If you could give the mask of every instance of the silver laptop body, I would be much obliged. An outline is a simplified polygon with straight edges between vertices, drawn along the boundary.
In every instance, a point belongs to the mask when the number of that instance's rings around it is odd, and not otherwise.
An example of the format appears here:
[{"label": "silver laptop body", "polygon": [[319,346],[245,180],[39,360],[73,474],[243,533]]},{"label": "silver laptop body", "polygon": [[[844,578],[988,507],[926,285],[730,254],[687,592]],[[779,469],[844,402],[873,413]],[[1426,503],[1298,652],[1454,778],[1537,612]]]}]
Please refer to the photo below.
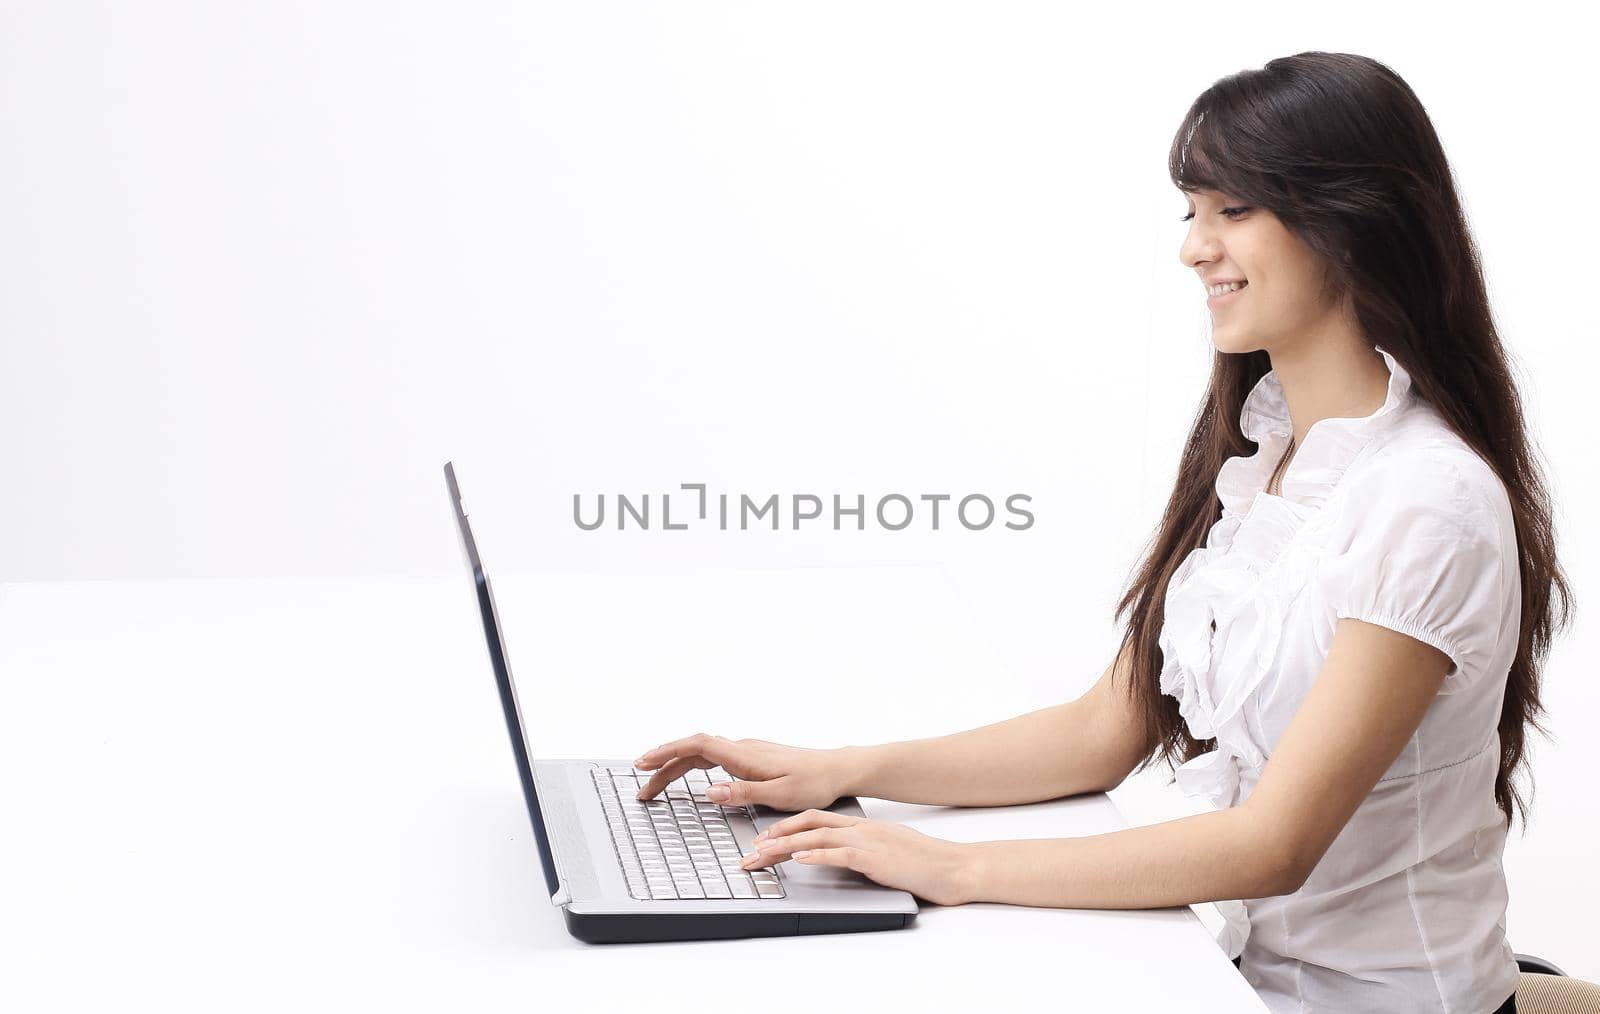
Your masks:
[{"label": "silver laptop body", "polygon": [[[918,913],[917,901],[909,892],[887,888],[850,869],[789,863],[752,872],[738,869],[736,857],[751,852],[754,835],[787,814],[764,806],[725,806],[705,799],[705,786],[730,777],[721,768],[691,771],[648,802],[633,797],[653,772],[637,772],[629,760],[531,760],[492,594],[462,502],[452,463],[444,464],[445,477],[466,560],[472,574],[491,661],[548,889],[574,937],[592,943],[749,937],[894,929],[909,925]],[[827,809],[834,812],[865,817],[855,797],[843,797]]]}]

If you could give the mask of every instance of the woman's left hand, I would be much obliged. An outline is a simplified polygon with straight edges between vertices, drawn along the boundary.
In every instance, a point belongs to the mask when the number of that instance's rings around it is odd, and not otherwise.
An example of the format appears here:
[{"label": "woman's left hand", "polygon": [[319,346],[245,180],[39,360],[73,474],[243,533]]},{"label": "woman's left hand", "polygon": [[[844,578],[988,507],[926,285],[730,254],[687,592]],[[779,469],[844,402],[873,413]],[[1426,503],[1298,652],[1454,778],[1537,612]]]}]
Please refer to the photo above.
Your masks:
[{"label": "woman's left hand", "polygon": [[974,900],[974,846],[927,836],[903,825],[870,820],[812,808],[780,820],[757,837],[755,858],[744,858],[743,869],[765,868],[788,859],[807,865],[828,865],[850,868],[887,887],[903,890],[938,905],[960,905]]}]

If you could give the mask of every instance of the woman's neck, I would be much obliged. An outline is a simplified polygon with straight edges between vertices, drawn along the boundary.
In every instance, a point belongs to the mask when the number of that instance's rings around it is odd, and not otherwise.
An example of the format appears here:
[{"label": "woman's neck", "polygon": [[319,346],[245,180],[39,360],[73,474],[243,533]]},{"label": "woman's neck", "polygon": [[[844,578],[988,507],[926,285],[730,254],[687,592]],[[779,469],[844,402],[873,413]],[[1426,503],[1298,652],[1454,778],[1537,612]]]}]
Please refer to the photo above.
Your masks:
[{"label": "woman's neck", "polygon": [[1312,426],[1323,418],[1359,418],[1371,415],[1383,406],[1387,398],[1390,375],[1381,355],[1363,340],[1345,341],[1321,339],[1299,342],[1292,348],[1270,352],[1272,367],[1282,387],[1290,418],[1295,447],[1291,454],[1298,450]]}]

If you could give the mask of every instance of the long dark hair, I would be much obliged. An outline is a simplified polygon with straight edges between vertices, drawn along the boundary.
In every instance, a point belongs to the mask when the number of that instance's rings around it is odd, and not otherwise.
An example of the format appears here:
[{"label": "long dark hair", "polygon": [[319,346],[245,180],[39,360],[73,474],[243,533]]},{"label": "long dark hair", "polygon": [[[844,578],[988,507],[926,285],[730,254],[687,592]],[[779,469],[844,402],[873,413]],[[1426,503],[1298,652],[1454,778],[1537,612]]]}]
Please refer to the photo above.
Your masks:
[{"label": "long dark hair", "polygon": [[[1389,66],[1363,56],[1305,51],[1218,80],[1194,101],[1171,145],[1168,174],[1180,190],[1209,189],[1270,212],[1321,257],[1325,296],[1336,303],[1349,295],[1359,327],[1410,373],[1416,391],[1494,468],[1507,489],[1514,514],[1521,580],[1521,630],[1498,725],[1501,755],[1494,795],[1509,824],[1528,807],[1512,777],[1523,764],[1525,727],[1549,734],[1541,724],[1540,673],[1554,634],[1567,625],[1573,607],[1571,590],[1557,559],[1549,496],[1525,428],[1522,405],[1489,305],[1482,269],[1441,143],[1413,90]],[[1266,350],[1215,355],[1209,385],[1183,449],[1176,482],[1157,530],[1114,614],[1119,622],[1127,614],[1118,666],[1127,666],[1126,688],[1144,718],[1146,750],[1139,771],[1158,761],[1186,761],[1216,746],[1191,737],[1174,698],[1160,692],[1162,618],[1169,578],[1222,514],[1213,482],[1226,459],[1258,449],[1238,429],[1244,398],[1272,366]]]}]

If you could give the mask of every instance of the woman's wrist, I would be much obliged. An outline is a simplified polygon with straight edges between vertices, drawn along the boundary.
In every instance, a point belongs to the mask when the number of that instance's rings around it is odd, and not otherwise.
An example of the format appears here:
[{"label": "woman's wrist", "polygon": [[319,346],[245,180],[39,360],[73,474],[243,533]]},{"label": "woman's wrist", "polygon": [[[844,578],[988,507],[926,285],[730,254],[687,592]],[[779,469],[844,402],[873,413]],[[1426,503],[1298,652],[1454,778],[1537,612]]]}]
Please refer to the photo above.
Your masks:
[{"label": "woman's wrist", "polygon": [[867,746],[847,746],[834,749],[835,777],[839,797],[851,796],[872,795],[871,788],[877,747]]}]

